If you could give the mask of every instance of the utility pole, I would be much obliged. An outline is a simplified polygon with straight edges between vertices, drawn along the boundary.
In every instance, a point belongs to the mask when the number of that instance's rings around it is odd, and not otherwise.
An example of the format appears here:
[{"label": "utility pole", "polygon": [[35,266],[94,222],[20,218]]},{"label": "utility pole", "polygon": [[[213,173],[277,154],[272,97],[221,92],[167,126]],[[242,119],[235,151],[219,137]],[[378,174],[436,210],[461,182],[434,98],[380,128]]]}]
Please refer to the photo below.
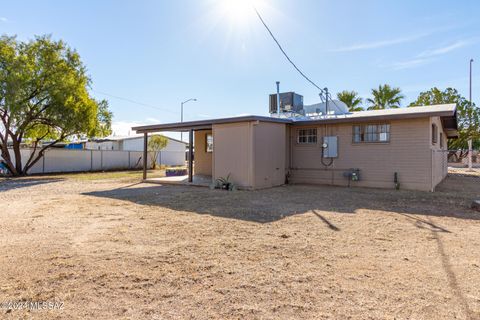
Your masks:
[{"label": "utility pole", "polygon": [[[472,105],[472,64],[474,60],[470,58],[469,82],[469,98],[470,108]],[[472,139],[469,139],[468,142],[468,171],[472,171]]]},{"label": "utility pole", "polygon": [[[183,108],[184,104],[185,104],[191,101],[197,101],[197,99],[195,98],[191,98],[186,100],[182,102],[181,103],[181,123],[183,123]],[[181,131],[181,141],[183,141],[183,131]]]}]

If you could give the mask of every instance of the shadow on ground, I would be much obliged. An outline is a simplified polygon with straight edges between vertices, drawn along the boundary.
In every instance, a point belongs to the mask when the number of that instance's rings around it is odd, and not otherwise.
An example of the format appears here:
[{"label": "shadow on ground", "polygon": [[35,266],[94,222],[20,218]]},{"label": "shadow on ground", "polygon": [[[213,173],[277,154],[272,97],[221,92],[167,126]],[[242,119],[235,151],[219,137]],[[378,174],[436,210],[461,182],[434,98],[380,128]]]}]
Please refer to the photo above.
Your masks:
[{"label": "shadow on ground", "polygon": [[7,178],[0,181],[0,192],[5,191],[16,189],[29,187],[37,185],[46,184],[65,180],[62,178],[49,178],[35,177],[25,178],[21,177],[19,178]]},{"label": "shadow on ground", "polygon": [[272,222],[286,217],[311,211],[331,229],[338,231],[336,226],[330,224],[320,212],[324,211],[338,213],[355,214],[359,209],[385,211],[403,215],[412,220],[418,227],[431,228],[447,232],[423,219],[409,215],[445,216],[466,219],[480,220],[480,215],[469,208],[469,204],[476,189],[472,188],[471,192],[456,192],[455,185],[459,183],[463,185],[477,183],[479,179],[470,179],[466,176],[452,181],[446,180],[437,193],[401,190],[400,191],[365,188],[351,188],[328,186],[310,186],[300,185],[286,186],[252,192],[248,191],[229,192],[204,188],[185,186],[143,184],[124,187],[112,190],[84,193],[84,195],[130,201],[138,204],[170,208],[174,210],[183,211],[262,223]]}]

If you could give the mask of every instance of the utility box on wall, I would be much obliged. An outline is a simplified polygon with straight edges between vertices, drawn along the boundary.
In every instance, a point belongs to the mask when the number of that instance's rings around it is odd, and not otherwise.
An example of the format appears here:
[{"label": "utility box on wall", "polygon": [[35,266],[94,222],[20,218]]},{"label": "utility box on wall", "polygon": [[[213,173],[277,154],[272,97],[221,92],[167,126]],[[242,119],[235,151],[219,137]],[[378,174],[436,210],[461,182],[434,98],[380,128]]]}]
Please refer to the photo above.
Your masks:
[{"label": "utility box on wall", "polygon": [[334,158],[338,157],[338,137],[336,136],[324,136],[323,139],[323,146],[322,144],[323,150],[323,157],[326,158]]}]

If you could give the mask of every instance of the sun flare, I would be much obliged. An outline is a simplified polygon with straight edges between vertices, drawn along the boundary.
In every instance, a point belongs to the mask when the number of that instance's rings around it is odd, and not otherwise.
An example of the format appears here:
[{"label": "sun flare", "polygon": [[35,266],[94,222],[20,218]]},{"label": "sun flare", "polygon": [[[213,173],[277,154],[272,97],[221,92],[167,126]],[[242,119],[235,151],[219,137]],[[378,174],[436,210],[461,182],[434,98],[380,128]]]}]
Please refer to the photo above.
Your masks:
[{"label": "sun flare", "polygon": [[237,26],[243,26],[249,24],[255,17],[255,9],[262,5],[263,1],[259,0],[218,0],[217,5],[218,3],[219,14],[226,20],[230,23]]}]

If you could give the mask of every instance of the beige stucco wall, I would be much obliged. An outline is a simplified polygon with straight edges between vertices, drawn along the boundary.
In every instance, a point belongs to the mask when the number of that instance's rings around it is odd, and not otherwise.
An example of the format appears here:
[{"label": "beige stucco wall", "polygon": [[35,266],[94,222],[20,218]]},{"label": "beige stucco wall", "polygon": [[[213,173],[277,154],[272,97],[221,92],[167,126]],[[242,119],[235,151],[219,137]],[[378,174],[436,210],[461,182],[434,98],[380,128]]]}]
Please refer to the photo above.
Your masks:
[{"label": "beige stucco wall", "polygon": [[[353,144],[352,139],[352,124],[343,124],[323,126],[317,126],[317,144],[311,145],[298,144],[296,140],[299,127],[291,126],[290,142],[292,146],[291,159],[291,183],[308,183],[329,184],[346,186],[349,182],[343,175],[344,171],[350,168],[359,168],[361,180],[356,182],[351,182],[351,186],[359,186],[393,188],[394,172],[398,172],[401,188],[431,191],[432,187],[432,173],[431,169],[432,157],[430,147],[430,119],[426,118],[389,121],[390,125],[390,143],[365,143]],[[338,136],[338,158],[335,158],[331,166],[324,166],[321,161],[322,154],[321,149],[323,135],[331,135]],[[326,159],[326,163],[330,162]]]},{"label": "beige stucco wall", "polygon": [[214,164],[213,175],[214,179],[225,177],[230,174],[230,178],[238,187],[250,188],[254,188],[253,173],[253,131],[251,122],[238,122],[240,123],[217,124],[213,125],[214,146],[213,159]]},{"label": "beige stucco wall", "polygon": [[[205,141],[205,131],[195,133],[196,151],[196,169],[208,163],[213,164],[213,174],[214,179],[231,175],[231,180],[241,187],[255,189],[269,187],[283,184],[288,171],[291,183],[329,184],[347,186],[349,181],[342,175],[347,169],[360,168],[360,181],[351,182],[351,186],[394,188],[394,172],[398,173],[399,181],[402,189],[410,189],[430,191],[447,175],[446,152],[438,152],[440,144],[431,145],[431,123],[436,122],[439,132],[443,133],[440,118],[427,118],[387,121],[390,125],[390,141],[386,143],[352,143],[352,126],[356,123],[322,126],[294,126],[282,124],[256,121],[213,125],[214,147],[213,158],[209,160],[204,159]],[[338,156],[329,167],[322,163],[322,139],[325,135],[338,137]],[[297,144],[298,128],[317,128],[317,144]],[[444,149],[447,149],[447,140],[444,133]],[[325,164],[330,161],[325,159]]]},{"label": "beige stucco wall", "polygon": [[230,174],[231,180],[240,187],[251,189],[258,189],[276,186],[284,184],[285,180],[286,158],[286,125],[282,124],[257,121],[213,125],[214,145],[213,161],[214,167],[213,174],[214,178],[225,177]]},{"label": "beige stucco wall", "polygon": [[200,131],[194,131],[194,174],[212,176],[212,152],[206,152],[206,135],[213,132],[210,130],[204,130]]},{"label": "beige stucco wall", "polygon": [[286,151],[286,126],[285,124],[265,122],[259,122],[253,125],[254,143],[254,186],[256,189],[265,188],[281,185],[285,183]]}]

